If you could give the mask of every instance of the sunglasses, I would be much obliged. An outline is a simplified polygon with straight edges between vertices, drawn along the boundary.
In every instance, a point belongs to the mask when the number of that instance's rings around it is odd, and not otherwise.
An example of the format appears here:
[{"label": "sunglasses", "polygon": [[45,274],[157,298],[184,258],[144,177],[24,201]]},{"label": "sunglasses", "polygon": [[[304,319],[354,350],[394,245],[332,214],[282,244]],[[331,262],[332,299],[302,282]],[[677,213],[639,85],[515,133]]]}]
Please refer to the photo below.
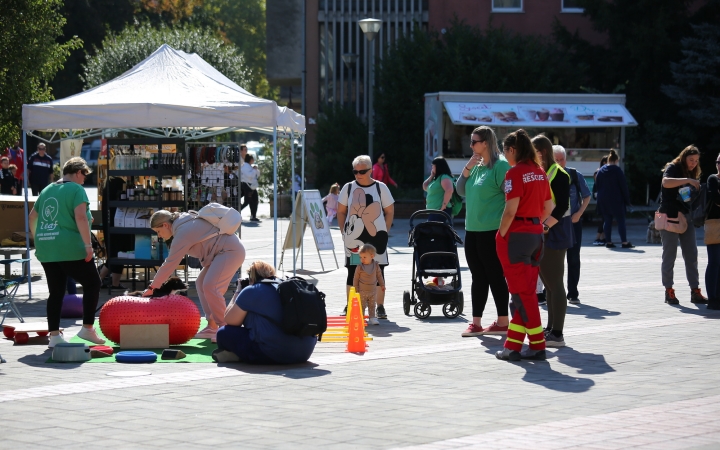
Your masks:
[{"label": "sunglasses", "polygon": [[352,172],[355,175],[359,174],[363,175],[367,173],[367,172],[371,170],[372,169],[355,170],[354,168]]},{"label": "sunglasses", "polygon": [[473,146],[478,143],[482,143],[487,141],[483,140],[472,140],[471,138],[470,144],[471,142],[471,146]]},{"label": "sunglasses", "polygon": [[84,171],[80,171],[81,174],[85,177],[89,176],[88,175],[88,172]]}]

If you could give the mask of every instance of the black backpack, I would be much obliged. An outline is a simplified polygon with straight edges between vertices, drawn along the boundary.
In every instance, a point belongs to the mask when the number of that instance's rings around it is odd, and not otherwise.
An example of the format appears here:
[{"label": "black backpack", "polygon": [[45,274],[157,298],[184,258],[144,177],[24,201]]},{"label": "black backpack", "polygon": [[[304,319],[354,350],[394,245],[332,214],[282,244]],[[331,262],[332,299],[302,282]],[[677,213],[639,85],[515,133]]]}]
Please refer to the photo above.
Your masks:
[{"label": "black backpack", "polygon": [[317,336],[320,342],[323,333],[327,330],[327,317],[325,301],[325,294],[317,290],[315,286],[309,283],[305,279],[298,277],[292,277],[285,280],[273,279],[265,279],[260,282],[271,284],[276,288],[280,296],[282,311],[282,321],[277,325],[287,334],[298,336]]}]

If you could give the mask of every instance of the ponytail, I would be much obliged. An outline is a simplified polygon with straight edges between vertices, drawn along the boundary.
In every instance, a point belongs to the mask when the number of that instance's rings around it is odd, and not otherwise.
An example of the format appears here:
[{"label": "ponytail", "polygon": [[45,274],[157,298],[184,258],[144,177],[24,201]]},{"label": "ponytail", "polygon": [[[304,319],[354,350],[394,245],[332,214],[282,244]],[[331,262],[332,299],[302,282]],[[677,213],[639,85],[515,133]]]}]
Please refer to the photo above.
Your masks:
[{"label": "ponytail", "polygon": [[503,141],[503,145],[505,148],[512,147],[516,149],[516,163],[526,162],[531,162],[541,167],[540,161],[538,160],[538,156],[527,133],[524,129],[518,129],[518,130],[507,135]]}]

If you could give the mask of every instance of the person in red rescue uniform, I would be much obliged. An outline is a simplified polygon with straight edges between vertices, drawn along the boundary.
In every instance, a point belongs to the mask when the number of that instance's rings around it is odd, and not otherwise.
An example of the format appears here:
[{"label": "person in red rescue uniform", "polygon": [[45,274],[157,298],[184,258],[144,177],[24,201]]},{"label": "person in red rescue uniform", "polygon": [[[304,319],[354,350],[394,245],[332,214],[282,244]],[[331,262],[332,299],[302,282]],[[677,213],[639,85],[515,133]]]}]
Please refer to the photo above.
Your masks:
[{"label": "person in red rescue uniform", "polygon": [[[503,152],[509,164],[513,167],[507,172],[503,186],[506,198],[506,204],[496,238],[496,245],[498,256],[501,262],[511,296],[510,304],[512,315],[503,350],[496,353],[498,359],[512,361],[523,359],[546,360],[545,341],[541,321],[536,290],[540,262],[544,249],[543,223],[553,210],[554,205],[552,201],[548,179],[529,137],[525,130],[521,129],[506,136],[503,143]],[[527,333],[529,340],[529,349],[521,354],[524,339]]]}]

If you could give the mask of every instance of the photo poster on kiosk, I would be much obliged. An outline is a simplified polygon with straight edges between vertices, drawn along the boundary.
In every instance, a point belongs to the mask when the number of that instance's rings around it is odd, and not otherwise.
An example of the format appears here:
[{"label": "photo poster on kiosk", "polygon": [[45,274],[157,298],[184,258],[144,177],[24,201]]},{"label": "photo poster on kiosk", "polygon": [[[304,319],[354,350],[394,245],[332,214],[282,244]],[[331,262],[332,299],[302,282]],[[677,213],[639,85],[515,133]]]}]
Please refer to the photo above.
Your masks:
[{"label": "photo poster on kiosk", "polygon": [[[337,259],[335,255],[332,237],[322,201],[321,193],[317,190],[306,190],[297,192],[294,217],[289,226],[285,237],[281,259],[281,265],[284,258],[285,251],[290,249],[295,248],[299,251],[302,244],[305,230],[308,225],[310,226],[323,270],[324,266],[319,251],[332,250],[335,257],[337,267]],[[295,223],[299,227],[293,232]]]}]

